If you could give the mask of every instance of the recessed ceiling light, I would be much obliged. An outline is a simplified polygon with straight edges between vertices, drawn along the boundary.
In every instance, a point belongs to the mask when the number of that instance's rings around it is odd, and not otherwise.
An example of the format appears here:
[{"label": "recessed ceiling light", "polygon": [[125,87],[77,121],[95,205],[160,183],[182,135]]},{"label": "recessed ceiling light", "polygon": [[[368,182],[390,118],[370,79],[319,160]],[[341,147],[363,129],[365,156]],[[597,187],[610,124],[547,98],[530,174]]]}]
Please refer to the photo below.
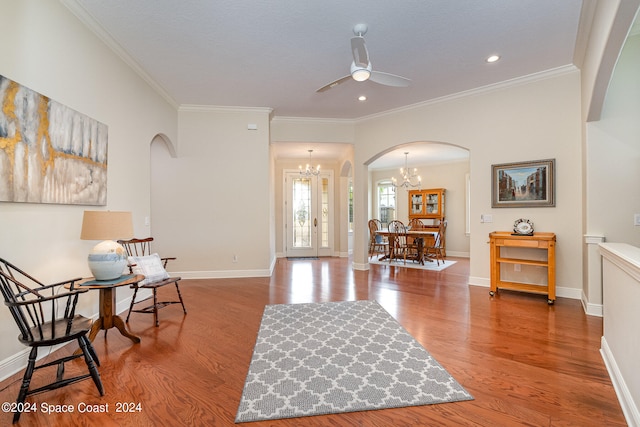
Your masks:
[{"label": "recessed ceiling light", "polygon": [[487,63],[493,63],[499,60],[500,58],[500,56],[498,55],[492,55],[486,58],[486,60]]},{"label": "recessed ceiling light", "polygon": [[360,101],[364,101],[368,98],[366,96],[362,95],[358,97],[358,100]]}]

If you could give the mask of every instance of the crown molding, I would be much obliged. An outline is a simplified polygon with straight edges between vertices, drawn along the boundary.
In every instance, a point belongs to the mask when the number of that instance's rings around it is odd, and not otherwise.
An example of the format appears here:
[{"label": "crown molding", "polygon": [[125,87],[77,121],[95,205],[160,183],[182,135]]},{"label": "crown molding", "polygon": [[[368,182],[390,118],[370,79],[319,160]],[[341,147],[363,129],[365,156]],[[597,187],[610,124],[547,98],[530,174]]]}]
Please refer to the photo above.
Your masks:
[{"label": "crown molding", "polygon": [[252,107],[230,106],[201,105],[191,104],[183,104],[178,107],[178,112],[240,112],[245,113],[249,112],[256,113],[262,113],[270,115],[273,111],[273,109],[269,107]]},{"label": "crown molding", "polygon": [[74,15],[109,48],[156,92],[175,109],[179,107],[175,99],[147,73],[142,68],[122,47],[93,17],[77,0],[60,0],[63,5]]},{"label": "crown molding", "polygon": [[281,116],[275,116],[272,120],[273,122],[294,123],[310,122],[314,123],[327,124],[337,124],[335,123],[344,124],[355,124],[358,119],[325,118],[303,117]]},{"label": "crown molding", "polygon": [[356,119],[356,122],[362,122],[396,114],[428,106],[452,101],[454,100],[487,93],[507,88],[519,86],[555,77],[572,73],[579,70],[574,64],[564,66],[504,81],[444,96],[378,113]]},{"label": "crown molding", "polygon": [[[249,107],[178,104],[176,100],[146,72],[142,68],[93,17],[82,5],[78,0],[60,0],[63,5],[74,15],[141,78],[166,101],[178,111],[191,112],[218,112],[223,111],[232,112],[257,112],[273,115],[273,108],[267,107]],[[525,84],[574,72],[579,69],[573,65],[568,65],[521,77],[428,100],[354,119],[328,118],[300,117],[272,116],[270,120],[280,122],[302,122],[356,124],[370,120],[388,116],[411,110],[493,91]],[[635,25],[631,34],[638,34],[639,26]]]}]

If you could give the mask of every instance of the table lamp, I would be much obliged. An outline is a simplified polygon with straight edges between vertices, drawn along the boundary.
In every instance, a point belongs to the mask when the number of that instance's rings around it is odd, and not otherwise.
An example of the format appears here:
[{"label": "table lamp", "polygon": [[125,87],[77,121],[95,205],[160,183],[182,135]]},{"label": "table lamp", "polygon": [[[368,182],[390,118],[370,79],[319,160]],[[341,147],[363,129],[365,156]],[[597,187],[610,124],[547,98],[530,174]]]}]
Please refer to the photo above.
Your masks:
[{"label": "table lamp", "polygon": [[133,237],[132,212],[100,211],[84,211],[81,235],[81,240],[104,240],[92,248],[88,256],[89,267],[96,280],[111,280],[120,278],[127,264],[127,254],[124,248],[113,240],[118,239],[125,239]]}]

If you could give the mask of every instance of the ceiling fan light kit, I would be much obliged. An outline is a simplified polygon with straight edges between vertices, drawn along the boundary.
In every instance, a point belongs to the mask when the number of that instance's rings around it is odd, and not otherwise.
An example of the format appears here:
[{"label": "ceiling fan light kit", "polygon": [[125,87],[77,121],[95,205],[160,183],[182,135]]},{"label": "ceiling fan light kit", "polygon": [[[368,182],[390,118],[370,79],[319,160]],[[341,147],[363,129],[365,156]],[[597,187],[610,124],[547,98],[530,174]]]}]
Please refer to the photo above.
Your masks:
[{"label": "ceiling fan light kit", "polygon": [[368,80],[371,75],[371,64],[369,64],[369,66],[365,68],[356,66],[356,64],[352,62],[351,69],[351,75],[354,80],[360,82]]},{"label": "ceiling fan light kit", "polygon": [[378,84],[394,87],[406,87],[410,85],[411,80],[397,75],[372,70],[371,64],[363,35],[367,32],[368,28],[366,24],[357,24],[353,29],[355,36],[351,40],[351,44],[353,60],[350,69],[350,75],[342,77],[320,88],[315,92],[323,92],[349,80],[360,82],[368,80]]}]

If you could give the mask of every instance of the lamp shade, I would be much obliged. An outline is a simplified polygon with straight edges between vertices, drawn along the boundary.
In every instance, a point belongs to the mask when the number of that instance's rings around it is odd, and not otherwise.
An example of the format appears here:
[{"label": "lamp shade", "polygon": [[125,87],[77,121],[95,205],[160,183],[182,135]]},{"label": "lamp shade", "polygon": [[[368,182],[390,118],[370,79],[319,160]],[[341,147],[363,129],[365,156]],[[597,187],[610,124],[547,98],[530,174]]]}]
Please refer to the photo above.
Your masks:
[{"label": "lamp shade", "polygon": [[130,212],[100,211],[84,211],[81,235],[81,240],[104,240],[96,245],[89,254],[88,259],[89,268],[96,280],[110,280],[119,278],[127,264],[127,258],[125,249],[113,240],[120,239],[125,239],[133,237],[132,216]]},{"label": "lamp shade", "polygon": [[84,211],[81,234],[80,238],[83,240],[109,240],[124,239],[133,237],[133,229],[131,212],[108,211]]}]

